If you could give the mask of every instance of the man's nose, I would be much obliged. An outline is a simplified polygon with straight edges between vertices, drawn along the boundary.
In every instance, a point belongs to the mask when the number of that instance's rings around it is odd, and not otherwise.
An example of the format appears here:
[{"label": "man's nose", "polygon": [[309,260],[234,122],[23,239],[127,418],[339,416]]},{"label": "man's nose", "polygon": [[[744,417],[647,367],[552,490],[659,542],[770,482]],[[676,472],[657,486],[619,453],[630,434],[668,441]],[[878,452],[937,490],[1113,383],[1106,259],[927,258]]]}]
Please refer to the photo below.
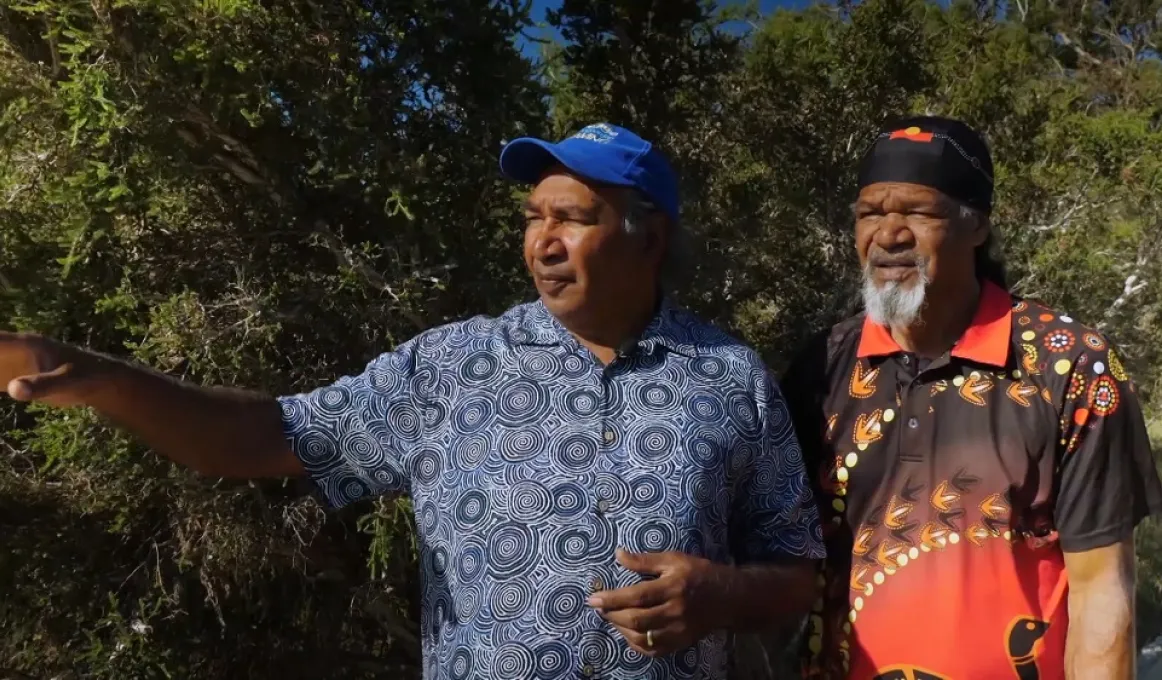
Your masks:
[{"label": "man's nose", "polygon": [[535,237],[533,253],[535,258],[542,261],[556,261],[564,258],[567,253],[565,246],[558,233],[552,220],[546,220]]},{"label": "man's nose", "polygon": [[908,226],[904,215],[893,213],[889,213],[882,218],[873,238],[874,242],[881,248],[887,251],[891,251],[909,248],[915,245],[914,235]]}]

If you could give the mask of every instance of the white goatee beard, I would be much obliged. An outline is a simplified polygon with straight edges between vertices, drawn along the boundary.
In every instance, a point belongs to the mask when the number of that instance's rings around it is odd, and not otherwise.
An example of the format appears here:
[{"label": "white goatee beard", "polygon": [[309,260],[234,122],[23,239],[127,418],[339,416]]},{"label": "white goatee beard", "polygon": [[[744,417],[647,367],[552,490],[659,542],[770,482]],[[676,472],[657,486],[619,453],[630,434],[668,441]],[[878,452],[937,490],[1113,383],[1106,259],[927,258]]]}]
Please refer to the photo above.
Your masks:
[{"label": "white goatee beard", "polygon": [[916,325],[920,320],[920,315],[926,306],[926,295],[927,287],[930,282],[927,273],[927,261],[922,259],[917,265],[917,277],[911,286],[905,286],[897,281],[889,281],[877,285],[873,278],[873,268],[869,265],[864,267],[862,295],[867,316],[872,322],[883,326],[910,327]]}]

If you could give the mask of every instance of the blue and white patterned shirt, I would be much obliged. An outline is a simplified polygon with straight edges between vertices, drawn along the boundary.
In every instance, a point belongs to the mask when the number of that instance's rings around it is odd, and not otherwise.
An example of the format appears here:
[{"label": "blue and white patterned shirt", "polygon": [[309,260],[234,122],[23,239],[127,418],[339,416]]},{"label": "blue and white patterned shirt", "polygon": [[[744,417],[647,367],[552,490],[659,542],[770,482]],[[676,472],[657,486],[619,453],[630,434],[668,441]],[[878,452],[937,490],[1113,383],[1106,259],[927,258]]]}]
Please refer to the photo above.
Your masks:
[{"label": "blue and white patterned shirt", "polygon": [[633,350],[604,367],[537,302],[517,306],[498,318],[480,317],[432,329],[372,361],[363,373],[304,395],[280,398],[286,434],[311,477],[334,507],[388,492],[409,492],[416,512],[422,570],[422,639],[425,679],[724,678],[726,672],[725,635],[715,634],[686,651],[655,660],[638,654],[585,601],[592,592],[632,585],[642,578],[617,564],[615,547],[636,551],[681,551],[719,561],[758,562],[778,556],[823,557],[820,528],[800,452],[783,399],[757,353],[691,314],[665,304]]}]

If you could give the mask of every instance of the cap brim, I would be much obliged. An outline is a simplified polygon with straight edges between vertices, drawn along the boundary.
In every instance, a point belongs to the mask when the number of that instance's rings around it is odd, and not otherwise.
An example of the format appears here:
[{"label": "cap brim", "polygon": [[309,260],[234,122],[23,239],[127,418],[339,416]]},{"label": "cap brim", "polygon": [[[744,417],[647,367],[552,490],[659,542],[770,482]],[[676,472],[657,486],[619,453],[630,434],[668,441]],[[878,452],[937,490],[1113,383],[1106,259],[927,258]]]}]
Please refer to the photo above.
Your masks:
[{"label": "cap brim", "polygon": [[518,138],[507,144],[502,151],[500,157],[500,169],[505,176],[519,182],[532,184],[538,182],[549,168],[558,164],[581,177],[601,183],[622,186],[632,186],[632,182],[601,164],[592,162],[591,158],[585,157],[570,153],[559,145],[535,138]]}]

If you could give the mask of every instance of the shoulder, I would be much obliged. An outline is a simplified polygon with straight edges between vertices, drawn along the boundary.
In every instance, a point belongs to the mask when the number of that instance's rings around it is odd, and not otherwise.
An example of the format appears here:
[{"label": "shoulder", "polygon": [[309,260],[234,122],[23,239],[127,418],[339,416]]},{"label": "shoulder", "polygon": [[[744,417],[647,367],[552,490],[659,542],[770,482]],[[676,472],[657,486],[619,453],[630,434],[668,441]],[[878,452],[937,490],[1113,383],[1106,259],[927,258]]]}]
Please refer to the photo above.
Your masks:
[{"label": "shoulder", "polygon": [[455,363],[482,352],[500,352],[513,345],[528,341],[542,327],[534,302],[515,306],[498,316],[480,315],[431,327],[398,346],[394,352],[382,355],[381,359],[390,358],[397,362],[409,359],[436,359],[445,363]]},{"label": "shoulder", "polygon": [[1075,399],[1089,389],[1100,389],[1099,385],[1110,382],[1119,383],[1128,381],[1129,377],[1111,340],[1100,330],[1036,300],[1014,297],[1012,326],[1013,341],[1020,349],[1020,361],[1025,372],[1031,376],[1041,376],[1051,390],[1059,396],[1064,389]]},{"label": "shoulder", "polygon": [[829,381],[829,377],[837,370],[848,371],[859,346],[864,324],[864,314],[859,314],[812,334],[794,350],[784,371],[783,382],[787,384],[794,384],[797,389],[822,389]]},{"label": "shoulder", "polygon": [[845,344],[851,344],[858,343],[861,336],[865,321],[865,314],[861,313],[848,318],[834,325],[819,335],[825,336],[830,343]]},{"label": "shoulder", "polygon": [[668,360],[682,363],[681,373],[698,382],[711,386],[725,397],[740,390],[746,392],[754,402],[762,404],[777,396],[777,388],[772,395],[774,382],[767,364],[757,350],[743,340],[688,310],[675,306],[665,310],[663,340],[668,348]]},{"label": "shoulder", "polygon": [[675,308],[670,311],[667,321],[669,330],[667,334],[674,340],[680,351],[696,360],[725,361],[729,370],[741,376],[756,371],[766,371],[766,364],[758,351],[741,339],[686,309]]}]

